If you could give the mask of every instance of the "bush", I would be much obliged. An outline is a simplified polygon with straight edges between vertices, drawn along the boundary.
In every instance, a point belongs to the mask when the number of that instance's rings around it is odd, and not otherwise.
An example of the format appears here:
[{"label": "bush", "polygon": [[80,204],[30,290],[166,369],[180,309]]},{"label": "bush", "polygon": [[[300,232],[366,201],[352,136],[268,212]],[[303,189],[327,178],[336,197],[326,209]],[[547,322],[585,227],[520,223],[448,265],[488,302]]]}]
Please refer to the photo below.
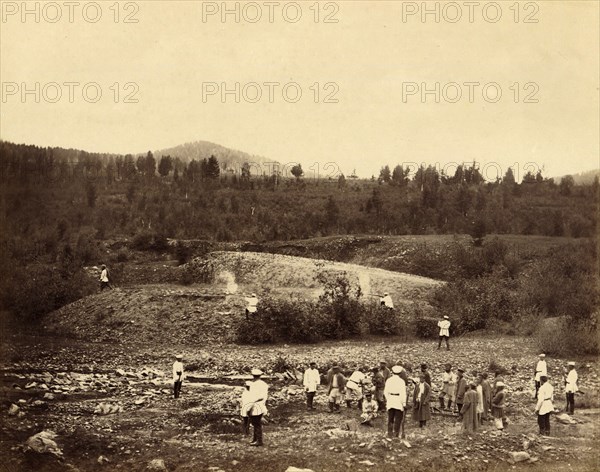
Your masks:
[{"label": "bush", "polygon": [[179,265],[183,265],[189,261],[192,255],[192,249],[180,241],[178,241],[175,247],[175,255],[177,259]]},{"label": "bush", "polygon": [[[599,344],[599,335],[597,326],[587,326],[577,323],[577,321],[569,317],[553,318],[545,320],[540,326],[536,334],[536,339],[537,345],[540,351],[555,356],[566,357],[574,354],[583,355],[597,355],[600,353]],[[596,314],[596,319],[598,319],[599,314]]]},{"label": "bush", "polygon": [[164,251],[168,249],[168,243],[167,238],[163,235],[158,233],[148,232],[142,232],[135,235],[130,246],[134,249],[142,251],[148,251],[150,250],[159,252]]},{"label": "bush", "polygon": [[414,331],[416,336],[422,338],[437,338],[439,334],[439,330],[437,326],[438,321],[436,318],[424,316],[420,316],[414,319]]}]

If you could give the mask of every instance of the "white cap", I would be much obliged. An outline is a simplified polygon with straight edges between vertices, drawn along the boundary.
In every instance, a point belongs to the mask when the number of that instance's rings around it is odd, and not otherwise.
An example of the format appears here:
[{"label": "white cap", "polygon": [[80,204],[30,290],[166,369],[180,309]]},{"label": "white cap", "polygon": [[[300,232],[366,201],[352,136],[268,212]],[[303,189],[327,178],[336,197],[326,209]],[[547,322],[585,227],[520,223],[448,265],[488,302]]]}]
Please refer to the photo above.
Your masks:
[{"label": "white cap", "polygon": [[251,295],[252,297],[256,297],[256,293],[252,293]]},{"label": "white cap", "polygon": [[388,292],[384,292],[384,296],[388,296],[390,294]]},{"label": "white cap", "polygon": [[181,359],[184,357],[180,354],[179,354],[174,357],[177,359]]},{"label": "white cap", "polygon": [[252,369],[251,371],[251,375],[255,376],[259,376],[263,375],[263,371],[259,369]]},{"label": "white cap", "polygon": [[446,315],[444,315],[443,317],[444,319],[448,319],[450,318]]},{"label": "white cap", "polygon": [[539,355],[540,358],[544,358],[547,356],[543,353],[542,353],[540,354]]},{"label": "white cap", "polygon": [[394,374],[399,374],[401,373],[403,369],[402,367],[398,365],[394,365],[391,370]]},{"label": "white cap", "polygon": [[569,363],[568,361],[568,366],[575,366],[575,362],[571,361]]},{"label": "white cap", "polygon": [[500,381],[496,383],[496,387],[504,387],[505,385],[505,383],[501,381]]}]

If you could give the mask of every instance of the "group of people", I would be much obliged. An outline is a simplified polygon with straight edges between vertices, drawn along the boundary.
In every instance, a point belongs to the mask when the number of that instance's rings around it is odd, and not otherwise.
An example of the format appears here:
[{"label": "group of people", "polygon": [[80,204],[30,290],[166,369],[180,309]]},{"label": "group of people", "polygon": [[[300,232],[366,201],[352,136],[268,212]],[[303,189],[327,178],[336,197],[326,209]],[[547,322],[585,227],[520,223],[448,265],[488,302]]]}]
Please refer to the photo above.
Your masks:
[{"label": "group of people", "polygon": [[[387,434],[389,438],[403,436],[406,417],[411,409],[413,421],[423,428],[431,418],[432,380],[427,364],[421,364],[419,374],[411,377],[412,368],[409,364],[388,366],[386,360],[381,360],[379,366],[369,369],[355,365],[351,374],[346,378],[339,364],[334,364],[322,377],[315,362],[311,362],[303,375],[303,384],[306,394],[306,409],[315,410],[315,397],[322,382],[326,384],[326,391],[328,408],[331,413],[340,413],[343,403],[351,410],[355,402],[360,411],[360,423],[366,426],[372,426],[372,421],[385,411],[387,415]],[[493,420],[496,428],[501,430],[508,424],[504,411],[507,399],[506,385],[500,374],[496,373],[493,381],[488,380],[488,373],[482,372],[468,382],[463,368],[457,368],[455,373],[451,364],[446,364],[441,377],[441,386],[438,396],[439,406],[438,411],[456,414],[467,432],[476,432],[486,421]],[[244,389],[240,399],[240,412],[244,434],[249,435],[250,424],[253,428],[252,446],[263,446],[262,418],[267,413],[268,385],[262,380],[263,372],[259,369],[253,369],[251,373],[254,380],[245,382]],[[534,374],[536,403],[535,410],[541,435],[550,434],[550,415],[554,410],[554,388],[548,380],[547,367],[544,354],[540,354]],[[564,378],[568,414],[574,414],[574,396],[578,389],[578,378],[574,362],[569,362]],[[173,367],[174,398],[179,397],[184,376],[183,355],[177,355]]]}]

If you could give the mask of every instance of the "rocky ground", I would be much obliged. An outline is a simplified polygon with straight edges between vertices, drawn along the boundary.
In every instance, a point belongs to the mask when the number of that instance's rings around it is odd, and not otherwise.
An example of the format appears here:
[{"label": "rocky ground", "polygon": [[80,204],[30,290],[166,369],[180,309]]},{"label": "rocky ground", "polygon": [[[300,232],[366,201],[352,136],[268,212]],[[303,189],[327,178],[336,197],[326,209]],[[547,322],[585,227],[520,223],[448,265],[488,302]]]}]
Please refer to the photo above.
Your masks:
[{"label": "rocky ground", "polygon": [[[532,369],[537,354],[526,338],[465,337],[453,340],[451,351],[438,351],[433,343],[422,341],[400,343],[390,338],[328,343],[306,346],[247,347],[215,342],[198,344],[173,339],[123,344],[116,339],[101,342],[28,333],[15,334],[3,343],[1,389],[2,401],[0,449],[4,459],[0,470],[17,471],[94,470],[245,471],[285,471],[292,467],[321,471],[432,470],[598,470],[598,390],[600,383],[598,364],[578,358],[581,389],[586,393],[577,397],[578,409],[571,424],[563,424],[559,414],[553,416],[551,438],[539,438],[530,390]],[[324,391],[318,392],[316,412],[306,412],[298,375],[309,360],[315,359],[322,371],[335,360],[348,368],[354,362],[370,366],[382,359],[415,365],[425,361],[430,365],[436,392],[444,362],[464,367],[468,375],[504,367],[509,396],[507,415],[511,424],[501,433],[488,423],[478,435],[464,435],[452,415],[435,413],[427,428],[420,430],[409,418],[406,423],[407,442],[385,440],[383,420],[377,420],[373,427],[357,426],[358,410],[343,408],[341,415],[327,413]],[[270,414],[265,423],[265,448],[250,448],[248,439],[240,434],[237,400],[243,380],[253,366],[264,368],[270,388]],[[188,374],[180,400],[171,399],[170,370],[173,354],[182,352]],[[550,374],[556,388],[556,408],[564,408],[560,372],[565,359],[548,359]]]}]

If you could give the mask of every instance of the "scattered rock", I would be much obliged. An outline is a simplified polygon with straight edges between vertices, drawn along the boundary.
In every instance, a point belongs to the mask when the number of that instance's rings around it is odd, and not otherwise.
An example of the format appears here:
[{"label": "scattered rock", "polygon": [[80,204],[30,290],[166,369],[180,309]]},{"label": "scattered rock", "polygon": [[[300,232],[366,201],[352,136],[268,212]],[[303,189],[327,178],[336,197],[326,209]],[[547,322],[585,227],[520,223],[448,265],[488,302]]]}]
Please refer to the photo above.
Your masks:
[{"label": "scattered rock", "polygon": [[53,400],[55,399],[55,395],[51,393],[48,392],[44,394],[43,398],[46,400]]},{"label": "scattered rock", "polygon": [[19,413],[20,409],[17,405],[13,404],[12,403],[8,411],[8,415],[12,416],[16,416]]},{"label": "scattered rock", "polygon": [[165,463],[163,459],[153,459],[148,463],[147,470],[156,471],[167,471],[167,469]]},{"label": "scattered rock", "polygon": [[509,455],[510,455],[512,460],[516,463],[520,462],[527,461],[531,458],[530,454],[524,451],[519,451],[517,452],[510,452]]},{"label": "scattered rock", "polygon": [[104,402],[103,402],[98,405],[97,406],[94,411],[94,414],[103,415],[101,416],[112,414],[119,413],[123,411],[123,410],[122,406],[108,403]]},{"label": "scattered rock", "polygon": [[289,466],[285,471],[286,472],[314,472],[313,470],[306,468],[297,468],[293,466]]},{"label": "scattered rock", "polygon": [[102,464],[110,462],[110,460],[106,457],[102,455],[100,455],[97,460],[98,464]]},{"label": "scattered rock", "polygon": [[54,440],[58,435],[54,432],[50,430],[46,430],[32,436],[26,441],[25,446],[26,450],[30,450],[41,454],[48,453],[60,458],[62,459],[63,453]]},{"label": "scattered rock", "polygon": [[368,466],[372,466],[377,465],[369,460],[362,460],[364,461],[360,461],[357,463],[362,464]]}]

